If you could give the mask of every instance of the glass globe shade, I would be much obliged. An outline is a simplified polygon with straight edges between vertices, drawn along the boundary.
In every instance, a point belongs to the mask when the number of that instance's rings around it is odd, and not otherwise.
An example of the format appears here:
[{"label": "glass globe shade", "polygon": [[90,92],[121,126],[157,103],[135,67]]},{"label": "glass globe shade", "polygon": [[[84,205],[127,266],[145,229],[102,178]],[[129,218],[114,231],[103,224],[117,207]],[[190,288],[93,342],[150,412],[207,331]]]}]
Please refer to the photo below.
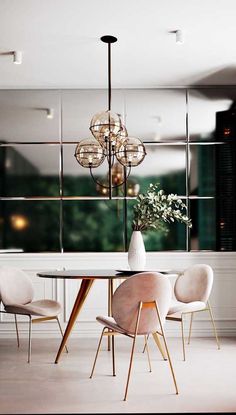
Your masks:
[{"label": "glass globe shade", "polygon": [[112,183],[112,185],[117,186],[121,184],[124,180],[124,168],[119,162],[115,162],[111,169]]},{"label": "glass globe shade", "polygon": [[132,181],[134,180],[129,179],[127,182],[127,196],[134,197],[136,197],[138,195],[140,188],[140,187],[139,183]]},{"label": "glass globe shade", "polygon": [[117,148],[116,155],[117,160],[123,165],[127,167],[134,167],[140,164],[143,160],[146,154],[146,151],[144,146],[142,142],[138,138],[132,137],[127,137],[125,141],[119,144]]},{"label": "glass globe shade", "polygon": [[100,144],[104,147],[109,140],[110,137],[112,143],[116,143],[116,138],[122,127],[121,120],[119,115],[110,111],[103,111],[94,115],[90,123],[90,129],[92,133],[96,140],[98,140]]},{"label": "glass globe shade", "polygon": [[103,150],[101,146],[97,141],[92,138],[93,139],[85,139],[79,142],[75,150],[75,155],[76,159],[81,166],[84,167],[88,168],[92,167],[95,168],[101,165],[104,160],[105,156]]}]

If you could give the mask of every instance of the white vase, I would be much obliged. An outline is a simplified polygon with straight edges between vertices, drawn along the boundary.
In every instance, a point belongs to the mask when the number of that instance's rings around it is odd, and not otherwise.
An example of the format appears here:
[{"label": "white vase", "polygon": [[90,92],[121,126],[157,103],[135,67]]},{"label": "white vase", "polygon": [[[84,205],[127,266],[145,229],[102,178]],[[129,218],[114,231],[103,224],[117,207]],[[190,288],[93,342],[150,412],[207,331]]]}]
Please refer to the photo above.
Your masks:
[{"label": "white vase", "polygon": [[131,237],[128,253],[128,263],[131,271],[132,270],[137,270],[137,271],[146,269],[145,268],[146,260],[146,253],[143,238],[141,231],[133,231]]}]

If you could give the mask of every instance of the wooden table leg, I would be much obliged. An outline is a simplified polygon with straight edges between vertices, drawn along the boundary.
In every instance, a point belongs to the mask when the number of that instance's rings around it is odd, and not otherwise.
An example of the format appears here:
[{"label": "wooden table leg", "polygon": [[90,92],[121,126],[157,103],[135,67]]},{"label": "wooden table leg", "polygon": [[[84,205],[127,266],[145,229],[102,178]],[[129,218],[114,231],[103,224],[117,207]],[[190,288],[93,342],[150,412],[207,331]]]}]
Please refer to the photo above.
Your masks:
[{"label": "wooden table leg", "polygon": [[[113,279],[111,278],[109,279],[108,280],[108,316],[112,316],[112,304],[113,288]],[[108,351],[112,350],[111,349],[110,335],[109,337],[108,335]]]},{"label": "wooden table leg", "polygon": [[61,354],[68,338],[70,334],[77,317],[80,311],[89,292],[93,284],[94,280],[95,279],[83,279],[81,283],[80,288],[78,293],[68,322],[61,342],[55,361],[55,363],[58,363]]}]

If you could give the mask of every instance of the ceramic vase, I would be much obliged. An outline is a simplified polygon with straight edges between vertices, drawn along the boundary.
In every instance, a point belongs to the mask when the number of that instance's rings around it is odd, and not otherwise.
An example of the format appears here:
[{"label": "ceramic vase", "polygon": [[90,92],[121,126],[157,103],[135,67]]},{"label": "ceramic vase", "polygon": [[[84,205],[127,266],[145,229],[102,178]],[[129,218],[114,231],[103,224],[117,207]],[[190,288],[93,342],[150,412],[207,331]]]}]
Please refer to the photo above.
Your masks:
[{"label": "ceramic vase", "polygon": [[128,253],[128,262],[130,269],[135,271],[135,270],[139,271],[145,269],[146,259],[146,254],[145,247],[142,234],[141,231],[133,231],[131,237]]}]

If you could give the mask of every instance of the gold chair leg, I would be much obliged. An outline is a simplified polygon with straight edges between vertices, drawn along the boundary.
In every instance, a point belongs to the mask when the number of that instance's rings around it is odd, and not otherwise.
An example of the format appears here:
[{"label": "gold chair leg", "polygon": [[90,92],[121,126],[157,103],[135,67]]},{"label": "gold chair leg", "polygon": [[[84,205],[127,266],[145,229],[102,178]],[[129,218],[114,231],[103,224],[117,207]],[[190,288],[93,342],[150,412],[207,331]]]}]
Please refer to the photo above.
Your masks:
[{"label": "gold chair leg", "polygon": [[[59,320],[57,316],[56,318],[59,328],[62,338],[63,338],[63,333],[61,325]],[[66,345],[65,344],[65,349],[68,354],[68,349]]]},{"label": "gold chair leg", "polygon": [[186,360],[185,353],[185,346],[184,331],[183,316],[182,314],[181,316],[181,326],[182,342],[183,354],[183,358],[184,362]]},{"label": "gold chair leg", "polygon": [[220,349],[220,345],[217,333],[215,324],[212,311],[209,301],[208,301],[207,305],[208,305],[209,312],[211,319],[212,323],[215,336],[218,348],[219,349]]},{"label": "gold chair leg", "polygon": [[137,318],[136,322],[135,333],[133,339],[132,349],[131,350],[130,361],[128,373],[126,386],[124,398],[124,401],[126,401],[127,397],[129,383],[131,371],[133,359],[134,352],[136,340],[138,329],[140,318],[142,303],[141,301],[140,303]]},{"label": "gold chair leg", "polygon": [[147,337],[145,334],[144,338],[145,340],[145,348],[147,352],[149,367],[149,371],[152,372],[150,357],[148,344],[147,341]]},{"label": "gold chair leg", "polygon": [[188,344],[190,344],[191,333],[192,329],[192,325],[194,313],[192,311],[191,316],[190,324],[189,331]]},{"label": "gold chair leg", "polygon": [[145,353],[146,348],[146,344],[149,338],[149,334],[148,333],[146,340],[146,342],[144,342],[144,345],[142,353]]},{"label": "gold chair leg", "polygon": [[28,363],[30,363],[31,359],[31,340],[32,324],[32,320],[31,315],[27,316],[29,317],[29,332],[28,347]]},{"label": "gold chair leg", "polygon": [[171,360],[167,344],[163,328],[159,313],[159,312],[156,302],[156,309],[160,326],[162,335],[163,337],[165,347],[167,355],[170,368],[172,375],[173,380],[174,382],[176,393],[177,394],[179,393],[178,390],[177,384],[175,376],[174,371]]},{"label": "gold chair leg", "polygon": [[19,334],[18,329],[17,318],[16,314],[14,314],[15,320],[15,324],[17,339],[17,343],[18,349],[20,345],[19,338]]},{"label": "gold chair leg", "polygon": [[159,337],[157,333],[155,332],[153,333],[152,334],[153,338],[156,343],[157,346],[164,360],[167,360],[167,358],[164,350]]},{"label": "gold chair leg", "polygon": [[[113,279],[109,278],[111,279],[108,279],[108,316],[112,316],[112,304],[113,288]],[[107,340],[108,342],[108,349],[106,350],[110,351],[111,349],[111,340],[109,335]]]},{"label": "gold chair leg", "polygon": [[[165,352],[163,348],[159,337],[157,333],[155,332],[153,333],[152,334],[153,338],[162,356],[165,361],[167,360],[167,358]],[[146,348],[146,344],[144,344],[143,353],[144,353]],[[149,333],[147,336],[147,342],[149,338]]]},{"label": "gold chair leg", "polygon": [[106,327],[104,327],[101,334],[98,345],[96,353],[95,358],[92,369],[91,373],[90,378],[92,378],[94,371],[98,355],[100,349],[101,343],[104,333],[104,332],[106,329]]},{"label": "gold chair leg", "polygon": [[112,335],[112,362],[113,372],[113,376],[116,376],[115,369],[115,343],[114,345],[115,341],[115,337],[116,336]]}]

